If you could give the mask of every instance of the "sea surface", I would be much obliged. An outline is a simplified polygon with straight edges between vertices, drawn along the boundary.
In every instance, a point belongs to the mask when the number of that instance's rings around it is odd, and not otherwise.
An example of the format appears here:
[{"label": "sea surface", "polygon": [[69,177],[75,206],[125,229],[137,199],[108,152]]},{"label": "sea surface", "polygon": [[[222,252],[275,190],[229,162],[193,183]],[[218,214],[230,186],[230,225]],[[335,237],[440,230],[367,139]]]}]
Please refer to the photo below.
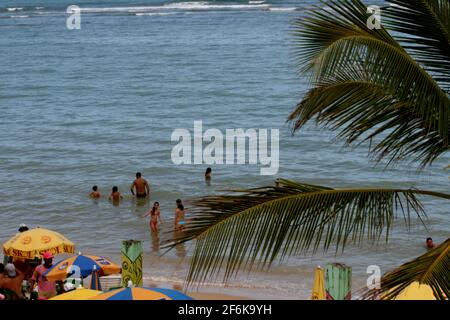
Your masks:
[{"label": "sea surface", "polygon": [[[334,187],[413,187],[449,192],[449,172],[443,169],[450,161],[446,155],[419,174],[411,165],[399,165],[386,170],[367,158],[367,145],[350,149],[334,139],[334,133],[311,126],[292,137],[285,119],[308,88],[308,83],[296,70],[291,22],[319,1],[225,1],[191,2],[171,1],[3,0],[0,5],[0,242],[4,242],[16,233],[20,223],[57,230],[71,239],[81,253],[105,255],[120,263],[121,240],[134,239],[143,241],[145,278],[147,282],[169,287],[184,281],[193,243],[178,248],[161,257],[157,239],[151,237],[147,218],[141,218],[150,205],[135,202],[127,189],[139,170],[152,186],[152,201],[160,201],[164,232],[170,230],[177,198],[187,199],[217,193],[220,189],[243,188],[270,185],[278,177]],[[291,257],[288,261],[275,265],[269,272],[243,273],[224,289],[212,280],[198,290],[220,291],[257,298],[292,299],[308,299],[311,291],[314,266],[338,261],[353,267],[353,289],[362,288],[366,282],[368,265],[378,265],[384,273],[425,252],[424,241],[429,235],[439,244],[449,237],[450,208],[447,202],[423,198],[428,217],[426,230],[415,218],[409,233],[400,218],[388,244],[373,245],[349,245],[344,254],[324,253]],[[177,127],[192,131],[195,120],[203,122],[203,129],[263,128],[280,130],[280,169],[276,176],[261,176],[259,165],[215,165],[211,186],[205,183],[203,175],[207,165],[174,165],[170,154],[176,142],[171,142],[171,134]],[[81,29],[68,30],[66,8],[74,3],[81,8]],[[106,197],[115,184],[125,197],[119,206],[112,205]],[[95,183],[104,197],[96,202],[88,198],[88,194]]]}]

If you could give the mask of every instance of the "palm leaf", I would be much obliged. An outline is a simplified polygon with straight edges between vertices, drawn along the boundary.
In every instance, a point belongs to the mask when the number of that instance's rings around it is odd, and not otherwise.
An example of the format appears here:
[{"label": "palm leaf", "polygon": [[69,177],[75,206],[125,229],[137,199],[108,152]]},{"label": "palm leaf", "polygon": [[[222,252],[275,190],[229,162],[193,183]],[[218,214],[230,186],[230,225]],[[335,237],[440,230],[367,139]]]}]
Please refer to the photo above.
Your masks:
[{"label": "palm leaf", "polygon": [[431,73],[435,74],[435,79],[448,90],[450,85],[450,1],[446,0],[390,0],[391,6],[386,9],[385,14],[386,19],[384,22],[389,28],[399,34],[395,37],[402,43],[404,48]]},{"label": "palm leaf", "polygon": [[[376,142],[371,152],[381,160],[389,155],[390,161],[409,160],[413,161],[421,160],[423,166],[431,163],[439,156],[449,150],[450,99],[435,80],[408,53],[385,29],[369,30],[366,25],[367,19],[366,7],[359,1],[326,1],[327,7],[314,10],[308,13],[306,17],[295,21],[294,30],[300,70],[309,72],[313,77],[313,87],[287,119],[294,123],[293,132],[299,129],[312,119],[334,130],[342,129],[338,136],[346,139],[349,144],[354,142],[359,138]],[[348,87],[352,87],[350,91],[345,91]]]},{"label": "palm leaf", "polygon": [[403,290],[414,282],[418,282],[421,284],[425,284],[431,287],[436,298],[440,300],[447,300],[450,295],[450,239],[449,239],[436,248],[429,251],[425,254],[409,262],[404,264],[395,270],[385,275],[381,280],[381,290],[376,289],[368,291],[364,294],[364,299],[374,299],[378,297],[388,300],[394,299]]},{"label": "palm leaf", "polygon": [[336,253],[351,242],[358,243],[364,239],[369,239],[375,243],[383,237],[388,240],[393,221],[399,212],[403,215],[407,227],[409,228],[411,212],[415,214],[422,220],[425,216],[421,203],[417,200],[417,195],[428,195],[450,199],[450,195],[413,189],[404,190],[398,189],[334,189],[326,187],[298,183],[286,180],[278,180],[275,186],[244,190],[237,190],[233,193],[219,196],[210,196],[191,201],[190,214],[192,218],[186,225],[185,231],[166,245],[169,249],[189,240],[197,239],[188,276],[187,282],[202,281],[208,278],[217,276],[224,270],[223,281],[225,282],[240,270],[269,267],[278,257],[282,260],[288,256],[304,253],[311,249],[315,252],[321,247],[326,251],[335,246]]}]

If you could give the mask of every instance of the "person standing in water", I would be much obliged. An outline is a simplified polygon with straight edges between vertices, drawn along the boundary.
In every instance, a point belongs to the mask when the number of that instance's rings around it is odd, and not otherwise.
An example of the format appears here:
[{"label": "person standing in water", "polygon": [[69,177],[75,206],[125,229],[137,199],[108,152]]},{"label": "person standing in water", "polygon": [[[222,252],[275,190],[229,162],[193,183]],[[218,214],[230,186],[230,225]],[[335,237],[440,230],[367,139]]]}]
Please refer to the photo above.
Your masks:
[{"label": "person standing in water", "polygon": [[185,215],[184,208],[183,204],[178,204],[178,205],[175,212],[175,230],[182,230],[186,227],[184,227],[185,221]]},{"label": "person standing in water", "polygon": [[143,179],[141,174],[142,173],[138,172],[136,174],[136,178],[133,182],[130,187],[130,190],[133,196],[136,196],[136,198],[143,198],[150,197],[150,187],[148,183],[145,179]]},{"label": "person standing in water", "polygon": [[154,202],[154,203],[153,207],[142,217],[148,217],[146,216],[150,215],[150,228],[152,232],[157,232],[158,230],[157,224],[158,222],[158,218],[160,223],[164,223],[163,222],[160,215],[160,209],[159,202]]},{"label": "person standing in water", "polygon": [[90,197],[94,199],[99,199],[101,196],[100,191],[99,193],[98,188],[95,184],[92,188],[92,192],[90,193]]},{"label": "person standing in water", "polygon": [[205,175],[205,180],[208,185],[211,183],[212,171],[212,170],[209,166],[206,170]]},{"label": "person standing in water", "polygon": [[112,189],[111,195],[109,196],[109,200],[111,200],[114,202],[112,203],[118,204],[123,198],[118,190],[118,187],[116,186],[115,185]]}]

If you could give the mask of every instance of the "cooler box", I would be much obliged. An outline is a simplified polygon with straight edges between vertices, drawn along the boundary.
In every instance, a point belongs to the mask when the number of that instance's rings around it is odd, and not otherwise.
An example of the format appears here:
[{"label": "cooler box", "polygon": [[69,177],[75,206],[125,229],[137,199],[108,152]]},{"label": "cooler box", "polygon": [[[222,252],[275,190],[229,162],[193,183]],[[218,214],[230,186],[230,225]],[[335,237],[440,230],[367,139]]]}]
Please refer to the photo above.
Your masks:
[{"label": "cooler box", "polygon": [[119,275],[115,275],[103,276],[99,277],[100,281],[101,289],[104,292],[114,289],[121,288],[122,286],[122,275],[118,274]]}]

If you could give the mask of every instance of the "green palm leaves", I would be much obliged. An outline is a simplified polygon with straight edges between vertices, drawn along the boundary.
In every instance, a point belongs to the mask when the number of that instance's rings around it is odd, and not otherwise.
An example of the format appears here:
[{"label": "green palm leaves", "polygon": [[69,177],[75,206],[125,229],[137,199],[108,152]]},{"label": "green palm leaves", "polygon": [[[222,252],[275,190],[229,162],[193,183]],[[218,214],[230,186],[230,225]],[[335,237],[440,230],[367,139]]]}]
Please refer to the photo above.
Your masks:
[{"label": "green palm leaves", "polygon": [[374,290],[370,291],[365,294],[365,299],[373,299],[377,297],[382,297],[387,300],[394,298],[404,289],[414,282],[429,285],[432,289],[436,298],[440,300],[446,300],[450,295],[450,238],[448,240],[436,248],[417,258],[410,262],[406,263],[395,270],[387,274],[382,278],[381,285],[381,290]]},{"label": "green palm leaves", "polygon": [[[312,76],[313,87],[296,107],[289,117],[295,131],[301,128],[311,119],[315,119],[318,123],[335,130],[340,130],[338,136],[345,139],[350,144],[358,141],[373,140],[374,147],[370,151],[379,160],[387,158],[391,161],[407,160],[421,162],[423,166],[431,163],[440,155],[449,150],[450,99],[441,78],[433,79],[439,64],[431,62],[432,58],[431,52],[428,56],[422,50],[427,42],[422,42],[415,31],[406,32],[416,18],[416,12],[397,5],[383,11],[389,19],[382,20],[384,28],[371,30],[367,27],[367,7],[360,1],[341,0],[323,2],[328,6],[310,11],[306,17],[294,21],[294,30],[299,68],[303,72],[308,72]],[[437,55],[445,55],[447,46],[443,45],[433,51]],[[387,32],[391,26],[397,33],[395,38]],[[417,27],[423,32],[426,28],[426,23]],[[440,74],[447,73],[444,63]],[[442,1],[409,1],[412,2],[440,2]],[[446,33],[442,32],[435,36],[444,37]],[[402,48],[401,43],[411,44]],[[419,44],[412,49],[414,41]],[[391,1],[399,3],[408,1]],[[446,60],[450,62],[450,54]]]},{"label": "green palm leaves", "polygon": [[[449,150],[450,128],[450,2],[446,0],[390,0],[382,13],[382,28],[370,30],[367,25],[369,16],[366,5],[359,0],[330,0],[293,22],[293,33],[299,70],[310,77],[312,86],[287,119],[293,124],[294,133],[312,120],[335,131],[349,144],[366,141],[371,141],[370,153],[378,160],[419,162],[424,167]],[[187,280],[189,284],[220,276],[226,281],[243,269],[268,268],[276,259],[312,251],[333,249],[337,252],[350,243],[358,243],[364,240],[375,242],[388,239],[396,216],[401,214],[408,228],[412,214],[422,220],[425,214],[417,196],[432,196],[450,200],[450,194],[412,189],[335,189],[278,179],[276,186],[236,191],[229,194],[206,197],[194,200],[189,211],[192,217],[185,227],[167,246],[172,247],[195,238],[196,244]],[[385,293],[391,299],[410,283],[417,281],[431,285],[437,297],[449,296],[449,246],[448,242],[387,275],[382,280],[382,290],[368,293],[368,298]]]},{"label": "green palm leaves", "polygon": [[384,237],[387,241],[395,216],[400,213],[409,227],[411,212],[421,219],[425,216],[422,207],[417,198],[418,195],[428,195],[450,199],[450,195],[418,190],[372,189],[335,189],[283,180],[278,180],[275,186],[246,190],[237,190],[229,195],[207,197],[192,201],[193,207],[189,211],[193,218],[187,223],[185,232],[172,241],[171,246],[193,239],[197,239],[187,282],[201,282],[208,278],[218,276],[223,266],[223,282],[237,274],[238,270],[268,267],[275,259],[305,252],[311,248],[316,251],[320,248],[327,250],[334,246],[335,251],[342,250],[347,243],[365,240],[377,241]]}]

